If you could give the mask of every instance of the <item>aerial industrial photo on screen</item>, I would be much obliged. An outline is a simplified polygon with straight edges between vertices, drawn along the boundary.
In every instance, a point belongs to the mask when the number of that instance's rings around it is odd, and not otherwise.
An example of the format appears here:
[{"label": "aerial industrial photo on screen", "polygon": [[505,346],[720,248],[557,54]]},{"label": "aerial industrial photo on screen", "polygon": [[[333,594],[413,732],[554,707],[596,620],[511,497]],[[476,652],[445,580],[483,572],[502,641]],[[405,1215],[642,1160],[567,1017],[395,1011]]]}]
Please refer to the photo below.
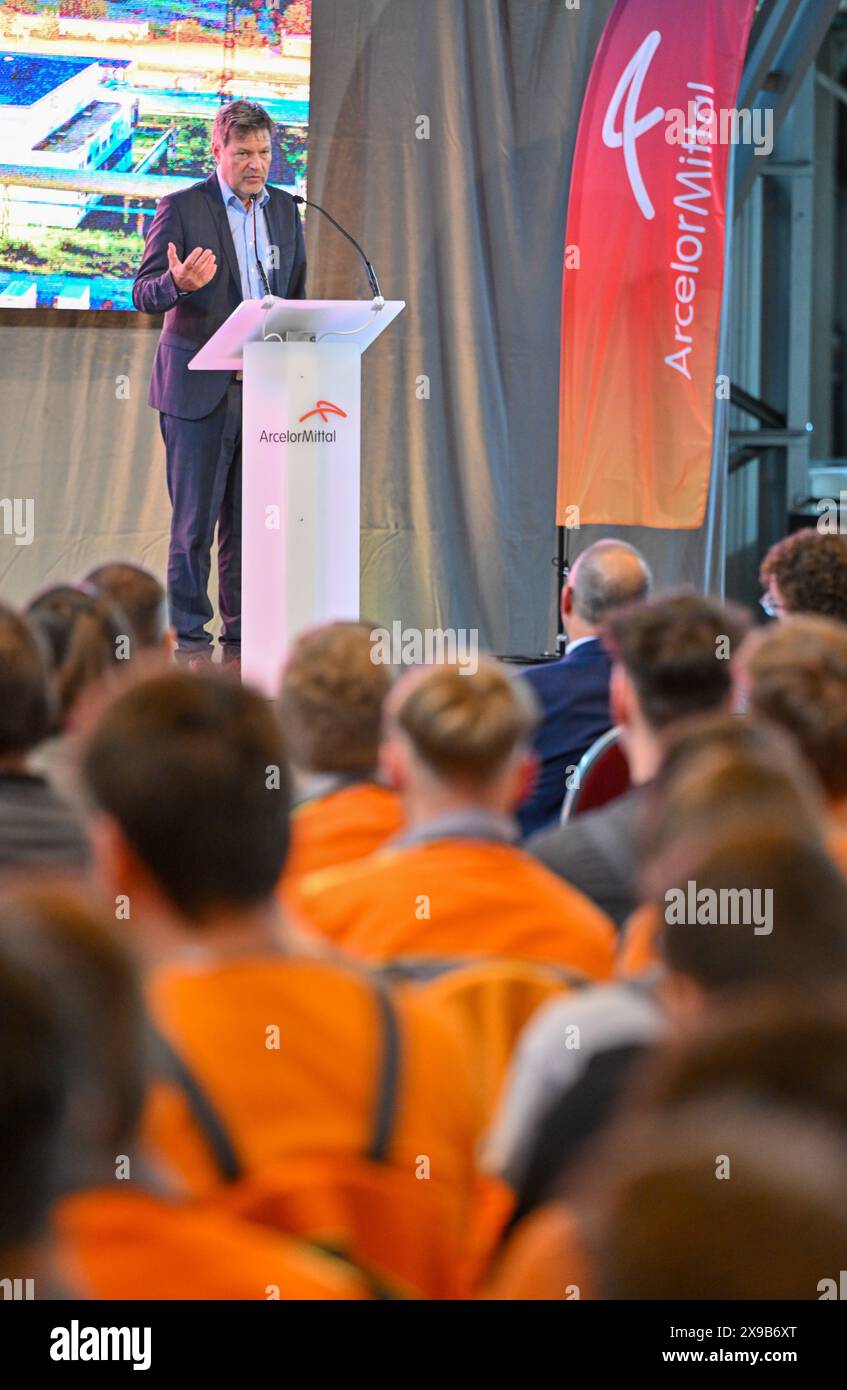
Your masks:
[{"label": "aerial industrial photo on screen", "polygon": [[59,0],[51,5],[32,0],[0,0],[0,308],[132,309],[131,285],[158,198],[208,175],[213,167],[209,146],[212,121],[221,103],[238,97],[258,100],[269,112],[277,127],[270,183],[305,194],[311,34],[311,0],[274,5],[262,0],[190,0],[178,5],[161,0]]}]

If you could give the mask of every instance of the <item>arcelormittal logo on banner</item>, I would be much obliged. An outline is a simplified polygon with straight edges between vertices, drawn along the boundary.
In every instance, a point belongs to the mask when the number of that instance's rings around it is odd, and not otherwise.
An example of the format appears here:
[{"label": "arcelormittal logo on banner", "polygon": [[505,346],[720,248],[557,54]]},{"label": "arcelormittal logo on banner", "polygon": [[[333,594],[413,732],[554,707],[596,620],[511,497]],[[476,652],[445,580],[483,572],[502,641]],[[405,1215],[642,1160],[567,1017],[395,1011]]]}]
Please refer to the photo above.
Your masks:
[{"label": "arcelormittal logo on banner", "polygon": [[[261,430],[258,441],[265,443],[295,444],[300,443],[337,443],[337,431],[310,427],[299,430],[286,430],[277,432]],[[332,415],[346,420],[348,414],[340,406],[325,400],[318,400],[315,406],[299,417],[299,423],[303,424],[308,420],[318,417],[326,424]]]},{"label": "arcelormittal logo on banner", "polygon": [[621,148],[633,196],[646,219],[653,220],[655,212],[644,184],[638,160],[637,140],[665,120],[665,108],[658,106],[642,116],[638,115],[639,100],[646,75],[661,38],[659,31],[652,31],[624,70],[605,115],[602,133],[604,143],[610,148]]},{"label": "arcelormittal logo on banner", "polygon": [[578,267],[564,274],[560,405],[558,517],[562,525],[576,507],[582,524],[630,524],[680,529],[700,526],[705,515],[711,463],[717,355],[724,270],[726,195],[730,149],[717,115],[734,111],[755,0],[618,0],[598,49],[582,109],[571,180],[566,245],[579,247]]}]

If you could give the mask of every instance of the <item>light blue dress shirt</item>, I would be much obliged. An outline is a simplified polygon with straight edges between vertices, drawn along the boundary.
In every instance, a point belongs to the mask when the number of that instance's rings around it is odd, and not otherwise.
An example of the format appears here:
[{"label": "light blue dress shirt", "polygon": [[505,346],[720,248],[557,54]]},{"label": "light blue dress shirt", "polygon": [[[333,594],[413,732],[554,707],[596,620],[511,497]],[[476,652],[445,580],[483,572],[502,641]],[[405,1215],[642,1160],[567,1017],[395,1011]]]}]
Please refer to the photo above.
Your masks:
[{"label": "light blue dress shirt", "polygon": [[[259,299],[264,296],[265,290],[256,262],[253,239],[253,209],[246,210],[241,200],[229,186],[218,168],[217,177],[225,205],[238,261],[243,299]],[[268,190],[264,188],[256,207],[256,240],[259,256],[269,283],[271,282],[271,268],[269,262],[269,238],[264,209],[269,200]]]}]

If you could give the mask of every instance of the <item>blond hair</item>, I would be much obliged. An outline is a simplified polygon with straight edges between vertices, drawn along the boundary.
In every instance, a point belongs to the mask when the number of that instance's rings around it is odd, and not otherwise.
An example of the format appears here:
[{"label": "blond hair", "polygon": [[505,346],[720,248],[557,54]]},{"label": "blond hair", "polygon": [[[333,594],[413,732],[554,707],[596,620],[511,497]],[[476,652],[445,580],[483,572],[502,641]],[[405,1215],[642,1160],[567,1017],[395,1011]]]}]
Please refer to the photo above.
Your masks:
[{"label": "blond hair", "polygon": [[474,674],[453,664],[428,669],[410,682],[408,692],[392,713],[397,728],[408,738],[419,760],[444,780],[484,785],[496,778],[516,751],[530,740],[539,720],[534,696],[524,682],[511,679],[493,661],[483,660]]},{"label": "blond hair", "polygon": [[376,767],[380,737],[382,706],[392,680],[388,666],[374,662],[370,628],[366,624],[339,622],[315,628],[301,635],[293,646],[282,679],[279,708],[291,760],[306,771],[371,773]]}]

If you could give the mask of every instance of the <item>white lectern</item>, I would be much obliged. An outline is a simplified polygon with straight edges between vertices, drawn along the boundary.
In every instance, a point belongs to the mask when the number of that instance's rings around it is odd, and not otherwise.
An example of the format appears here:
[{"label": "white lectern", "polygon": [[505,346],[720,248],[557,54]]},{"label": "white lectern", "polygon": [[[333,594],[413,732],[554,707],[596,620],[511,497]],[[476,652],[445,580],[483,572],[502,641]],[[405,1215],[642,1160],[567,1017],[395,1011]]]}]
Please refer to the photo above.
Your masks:
[{"label": "white lectern", "polygon": [[243,370],[242,473],[242,676],[272,697],[276,694],[287,649],[299,632],[318,623],[358,617],[360,572],[360,362],[362,353],[405,307],[404,302],[283,300],[271,297],[244,301],[188,364],[192,370]]}]

